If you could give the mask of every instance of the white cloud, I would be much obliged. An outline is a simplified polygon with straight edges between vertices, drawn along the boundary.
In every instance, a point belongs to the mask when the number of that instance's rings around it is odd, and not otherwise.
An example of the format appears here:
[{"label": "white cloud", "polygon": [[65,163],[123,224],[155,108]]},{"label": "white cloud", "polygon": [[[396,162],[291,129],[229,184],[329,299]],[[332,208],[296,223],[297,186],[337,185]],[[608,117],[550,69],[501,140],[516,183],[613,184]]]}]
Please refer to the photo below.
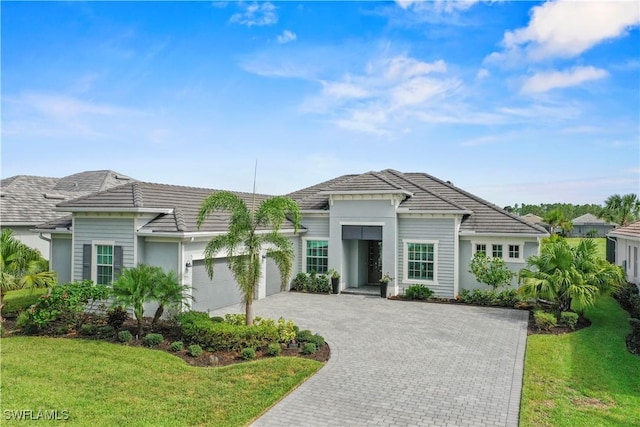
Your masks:
[{"label": "white cloud", "polygon": [[323,82],[323,94],[337,99],[344,98],[364,98],[370,95],[370,92],[365,88],[352,83],[348,81],[338,82]]},{"label": "white cloud", "polygon": [[268,2],[260,3],[254,2],[248,5],[240,4],[238,6],[245,9],[243,11],[232,15],[230,19],[230,22],[248,26],[262,26],[277,24],[278,18],[276,12],[275,13],[276,8],[272,3]]},{"label": "white cloud", "polygon": [[430,11],[450,13],[457,11],[462,11],[468,9],[480,1],[478,0],[435,0],[431,1],[415,0],[396,0],[396,4],[404,10],[411,9],[418,11]]},{"label": "white cloud", "polygon": [[288,30],[284,30],[282,34],[278,35],[277,38],[278,43],[283,44],[289,43],[290,42],[296,40],[297,36],[294,32]]},{"label": "white cloud", "polygon": [[522,92],[527,93],[540,93],[549,91],[554,89],[571,87],[580,85],[585,82],[602,79],[609,75],[606,70],[601,69],[590,66],[584,66],[582,67],[575,67],[569,70],[563,71],[557,71],[537,73],[525,81],[522,87]]},{"label": "white cloud", "polygon": [[577,56],[604,41],[626,35],[629,29],[640,25],[640,8],[636,1],[576,1],[558,0],[547,2],[532,9],[528,26],[511,31],[505,32],[502,43],[506,50],[505,54],[495,53],[489,56],[488,60],[502,60],[512,56],[517,57],[521,55],[535,61],[547,58],[560,57],[569,58]]}]

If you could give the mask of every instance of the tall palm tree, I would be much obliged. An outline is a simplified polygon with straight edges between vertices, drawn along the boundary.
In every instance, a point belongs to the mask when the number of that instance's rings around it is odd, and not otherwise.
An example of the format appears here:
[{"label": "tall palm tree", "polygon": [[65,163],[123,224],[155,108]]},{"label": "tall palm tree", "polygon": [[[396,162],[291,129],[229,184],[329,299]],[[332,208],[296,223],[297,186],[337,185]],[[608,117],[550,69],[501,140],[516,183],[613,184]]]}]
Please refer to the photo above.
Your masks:
[{"label": "tall palm tree", "polygon": [[292,242],[278,231],[288,217],[293,223],[295,232],[299,230],[301,215],[297,203],[290,198],[282,197],[275,197],[265,200],[255,207],[255,193],[251,208],[247,207],[244,201],[233,192],[221,191],[212,194],[204,200],[198,213],[197,224],[198,230],[211,213],[218,211],[230,213],[228,229],[226,233],[212,238],[205,248],[205,266],[210,278],[214,278],[214,258],[219,251],[226,251],[228,259],[228,266],[243,296],[246,314],[246,325],[253,325],[253,301],[261,273],[262,254],[265,253],[274,260],[281,275],[281,288],[285,288],[291,275],[294,254]]},{"label": "tall palm tree", "polygon": [[3,305],[3,299],[7,291],[27,288],[46,287],[50,287],[56,284],[57,277],[55,272],[49,271],[48,263],[42,256],[39,251],[28,246],[16,239],[11,229],[6,228],[1,231],[0,238],[0,311]]},{"label": "tall palm tree", "polygon": [[622,196],[615,194],[606,199],[604,208],[601,211],[598,216],[603,219],[621,226],[625,226],[637,220],[640,216],[640,201],[636,194],[631,193]]}]

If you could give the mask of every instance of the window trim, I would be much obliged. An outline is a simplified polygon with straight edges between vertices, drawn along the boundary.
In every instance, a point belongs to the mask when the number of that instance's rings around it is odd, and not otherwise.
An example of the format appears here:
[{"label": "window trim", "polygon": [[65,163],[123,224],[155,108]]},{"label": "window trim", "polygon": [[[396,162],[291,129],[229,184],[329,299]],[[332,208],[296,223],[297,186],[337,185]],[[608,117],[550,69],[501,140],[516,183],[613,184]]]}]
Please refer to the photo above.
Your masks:
[{"label": "window trim", "polygon": [[[302,252],[301,256],[302,260],[302,272],[307,273],[307,243],[310,241],[327,241],[327,263],[329,259],[329,254],[330,246],[329,248],[330,240],[328,237],[304,237],[300,240],[302,240]],[[329,266],[327,265],[327,270],[329,270]],[[326,274],[324,273],[318,273],[319,274]]]},{"label": "window trim", "polygon": [[[508,263],[525,263],[524,254],[524,248],[526,241],[502,240],[495,239],[490,239],[472,240],[470,241],[471,247],[471,258],[472,260],[476,253],[476,245],[486,245],[486,254],[488,258],[493,258],[493,245],[502,245],[502,259]],[[519,247],[519,258],[509,258],[509,245]]]},{"label": "window trim", "polygon": [[91,279],[94,284],[98,284],[97,279],[98,259],[98,255],[97,246],[112,246],[112,279],[110,285],[115,279],[115,241],[104,241],[98,240],[91,242],[92,253],[91,254]]},{"label": "window trim", "polygon": [[[523,245],[519,244],[511,243],[506,244],[507,248],[506,254],[507,256],[508,257],[504,260],[507,262],[517,262],[522,260],[523,258]],[[518,257],[511,257],[511,246],[513,246],[517,247]]]},{"label": "window trim", "polygon": [[[403,239],[403,283],[412,284],[423,284],[438,285],[438,262],[439,258],[438,251],[439,240],[410,239]],[[432,244],[433,248],[434,258],[433,262],[434,266],[433,271],[433,280],[425,279],[426,280],[416,279],[410,279],[408,276],[408,265],[409,261],[408,256],[408,244]]]}]

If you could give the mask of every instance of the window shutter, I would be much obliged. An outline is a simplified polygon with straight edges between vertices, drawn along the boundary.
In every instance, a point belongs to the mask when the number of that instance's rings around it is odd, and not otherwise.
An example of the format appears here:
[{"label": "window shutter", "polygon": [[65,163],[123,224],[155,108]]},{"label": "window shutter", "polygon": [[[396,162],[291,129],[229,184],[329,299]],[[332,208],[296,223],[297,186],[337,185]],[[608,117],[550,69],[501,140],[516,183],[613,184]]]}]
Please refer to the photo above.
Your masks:
[{"label": "window shutter", "polygon": [[123,247],[121,246],[114,246],[114,250],[113,271],[114,280],[117,280],[121,273],[122,273],[123,263]]},{"label": "window shutter", "polygon": [[82,275],[82,280],[91,280],[91,273],[92,251],[92,245],[88,244],[84,244],[83,247]]}]

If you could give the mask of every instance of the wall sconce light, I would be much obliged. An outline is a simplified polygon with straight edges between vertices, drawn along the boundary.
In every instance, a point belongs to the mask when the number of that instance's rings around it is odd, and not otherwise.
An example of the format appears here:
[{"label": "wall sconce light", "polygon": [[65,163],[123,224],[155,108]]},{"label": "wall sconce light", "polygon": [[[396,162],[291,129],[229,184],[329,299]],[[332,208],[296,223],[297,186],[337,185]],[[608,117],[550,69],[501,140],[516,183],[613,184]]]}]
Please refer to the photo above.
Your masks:
[{"label": "wall sconce light", "polygon": [[186,268],[191,268],[192,266],[192,264],[189,260],[185,265]]}]

